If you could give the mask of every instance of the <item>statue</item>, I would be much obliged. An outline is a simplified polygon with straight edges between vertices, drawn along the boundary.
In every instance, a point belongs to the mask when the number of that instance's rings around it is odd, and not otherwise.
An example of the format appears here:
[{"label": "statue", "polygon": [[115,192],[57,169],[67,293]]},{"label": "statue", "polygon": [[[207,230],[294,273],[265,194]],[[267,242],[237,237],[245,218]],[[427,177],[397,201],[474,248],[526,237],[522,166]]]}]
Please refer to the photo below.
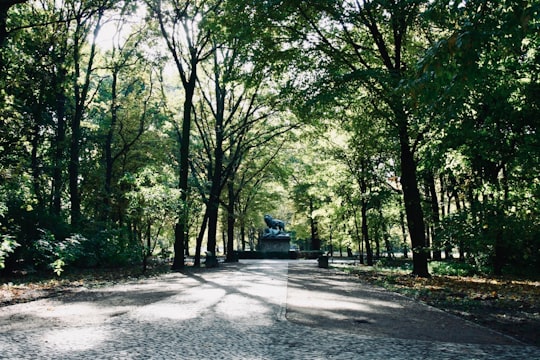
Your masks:
[{"label": "statue", "polygon": [[285,222],[281,220],[277,219],[273,219],[271,215],[270,217],[268,214],[264,216],[264,220],[268,228],[267,227],[264,231],[263,237],[273,237],[281,235],[285,235]]},{"label": "statue", "polygon": [[270,256],[281,256],[278,258],[286,258],[289,256],[290,242],[291,237],[289,233],[285,232],[285,223],[283,220],[275,219],[272,216],[268,215],[264,215],[264,220],[267,226],[264,230],[259,240],[258,250]]},{"label": "statue", "polygon": [[264,220],[268,227],[272,229],[276,229],[280,231],[284,231],[285,229],[285,222],[281,220],[271,218],[273,217],[268,214],[264,216]]}]

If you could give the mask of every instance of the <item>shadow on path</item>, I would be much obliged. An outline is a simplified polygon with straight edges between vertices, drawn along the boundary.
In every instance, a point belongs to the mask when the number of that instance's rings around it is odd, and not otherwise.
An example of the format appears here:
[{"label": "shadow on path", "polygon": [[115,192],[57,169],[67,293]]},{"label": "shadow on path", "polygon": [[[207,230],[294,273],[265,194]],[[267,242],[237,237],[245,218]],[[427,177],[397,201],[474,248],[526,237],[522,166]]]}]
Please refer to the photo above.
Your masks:
[{"label": "shadow on path", "polygon": [[291,322],[336,331],[347,332],[369,336],[458,343],[510,345],[522,345],[519,341],[454,316],[401,295],[363,283],[338,270],[318,268],[316,262],[299,261],[289,263],[287,306],[286,318]]}]

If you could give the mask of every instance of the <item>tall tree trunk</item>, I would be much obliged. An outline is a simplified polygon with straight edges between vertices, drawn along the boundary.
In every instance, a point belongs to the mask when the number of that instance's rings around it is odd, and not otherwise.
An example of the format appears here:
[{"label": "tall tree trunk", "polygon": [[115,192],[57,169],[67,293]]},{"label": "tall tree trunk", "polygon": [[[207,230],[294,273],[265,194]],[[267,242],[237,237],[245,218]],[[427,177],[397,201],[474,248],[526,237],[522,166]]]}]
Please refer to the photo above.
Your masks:
[{"label": "tall tree trunk", "polygon": [[71,223],[74,228],[78,228],[81,216],[81,202],[79,190],[80,156],[80,140],[81,136],[80,123],[82,114],[79,113],[83,110],[78,110],[72,120],[71,125],[70,161],[68,166],[69,180],[70,207]]},{"label": "tall tree trunk", "polygon": [[365,249],[367,257],[367,266],[373,266],[373,255],[370,243],[368,227],[367,220],[367,203],[363,198],[361,201],[361,227],[362,237],[364,241],[365,245]]},{"label": "tall tree trunk", "polygon": [[[456,179],[452,176],[452,181],[451,187],[452,195],[455,201],[456,212],[459,213],[461,212],[461,205]],[[461,236],[458,240],[458,248],[460,262],[465,260],[465,250],[464,248],[465,246],[463,238]],[[474,199],[472,203],[471,201],[471,210],[473,210],[474,212],[475,206],[473,205]]]},{"label": "tall tree trunk", "polygon": [[179,214],[177,223],[175,227],[175,235],[174,250],[175,254],[172,266],[172,270],[178,270],[184,268],[185,264],[185,246],[188,236],[190,211],[188,201],[188,196],[189,188],[188,184],[189,166],[189,157],[191,125],[193,102],[193,98],[196,82],[196,73],[195,69],[196,63],[192,68],[192,73],[189,82],[185,87],[186,93],[183,108],[183,114],[182,131],[179,137],[180,145],[180,158],[179,181],[179,188],[181,192],[181,210]]},{"label": "tall tree trunk", "polygon": [[432,171],[428,172],[427,180],[430,197],[431,211],[433,227],[431,235],[432,236],[433,252],[433,259],[440,261],[442,258],[441,249],[441,245],[438,239],[438,232],[440,227],[439,205],[435,182],[435,178]]},{"label": "tall tree trunk", "polygon": [[231,180],[228,183],[228,195],[227,218],[227,247],[226,262],[234,262],[238,261],[234,253],[234,239],[235,215],[235,197],[234,184]]},{"label": "tall tree trunk", "polygon": [[370,242],[367,216],[368,204],[366,200],[367,192],[368,189],[366,180],[364,175],[366,170],[366,161],[361,160],[360,165],[362,170],[360,175],[359,182],[361,194],[362,195],[361,202],[361,227],[362,237],[364,241],[367,258],[367,265],[372,267],[373,263],[373,255]]},{"label": "tall tree trunk", "polygon": [[201,263],[201,255],[202,243],[205,231],[206,231],[208,219],[208,210],[206,210],[203,216],[203,218],[199,232],[199,233],[196,240],[196,248],[195,252],[194,265],[195,267],[199,267]]},{"label": "tall tree trunk", "polygon": [[240,227],[240,236],[242,247],[242,251],[246,251],[246,237],[245,224],[242,220]]},{"label": "tall tree trunk", "polygon": [[110,220],[111,208],[111,190],[113,167],[113,163],[112,146],[114,133],[118,117],[117,96],[117,91],[118,73],[115,68],[112,75],[111,94],[111,105],[110,109],[111,113],[111,122],[107,133],[104,152],[105,154],[105,177],[103,201],[104,208],[102,212],[102,220],[106,221]]},{"label": "tall tree trunk", "polygon": [[[425,220],[425,238],[426,254],[429,260],[430,258],[431,260],[431,250],[433,242],[432,235],[433,222],[432,221],[431,216]],[[424,198],[429,200],[430,196],[429,187],[427,181],[424,185]]]},{"label": "tall tree trunk", "polygon": [[[440,203],[441,218],[444,219],[447,213],[445,210],[446,183],[445,180],[443,173],[439,175],[440,190],[440,194],[441,204]],[[453,258],[452,251],[452,245],[449,239],[446,238],[444,242],[444,246],[445,260],[447,260]]]},{"label": "tall tree trunk", "polygon": [[359,260],[360,264],[364,265],[364,257],[363,244],[360,233],[359,226],[358,227],[357,212],[356,207],[353,203],[352,205],[354,222],[354,232],[357,242],[359,253]]},{"label": "tall tree trunk", "polygon": [[207,205],[209,209],[208,230],[207,251],[211,252],[215,255],[215,251],[217,242],[217,229],[220,199],[222,186],[221,183],[222,182],[223,160],[222,138],[221,131],[218,130],[216,145],[214,155],[215,159],[214,172],[212,179],[212,183],[209,196],[209,200]]},{"label": "tall tree trunk", "polygon": [[[38,153],[39,147],[41,140],[40,130],[42,121],[41,116],[40,102],[39,100],[32,106],[34,107],[32,116],[34,119],[34,125],[32,130],[31,141],[31,170],[33,189],[34,195],[38,201],[38,207],[43,209],[43,197],[40,182],[41,171],[39,162],[40,162]],[[40,97],[42,96],[40,93]]]},{"label": "tall tree trunk", "polygon": [[425,235],[424,230],[425,228],[421,203],[420,193],[418,187],[417,178],[416,163],[409,142],[409,136],[407,126],[406,116],[404,113],[400,122],[399,135],[401,155],[401,183],[403,190],[403,197],[404,201],[408,227],[411,240],[413,255],[413,274],[422,277],[429,277],[427,253],[425,247]]},{"label": "tall tree trunk", "polygon": [[314,217],[313,215],[314,209],[313,200],[310,196],[309,203],[310,214],[311,236],[311,250],[320,250],[321,245],[318,230],[318,226],[317,221]]},{"label": "tall tree trunk", "polygon": [[54,86],[56,90],[56,118],[57,124],[55,136],[55,151],[52,181],[52,212],[55,216],[59,217],[61,213],[62,195],[64,184],[63,180],[64,158],[65,153],[66,125],[65,112],[66,114],[66,98],[64,88],[61,84],[64,84],[66,72],[63,66],[60,66],[60,70]]},{"label": "tall tree trunk", "polygon": [[151,234],[151,224],[149,220],[145,233],[146,243],[146,245],[144,250],[143,263],[143,272],[147,271],[148,261],[152,253]]},{"label": "tall tree trunk", "polygon": [[403,242],[403,256],[404,258],[408,258],[408,248],[407,235],[405,219],[405,215],[400,205],[400,212],[399,210],[400,216],[400,220],[401,230]]},{"label": "tall tree trunk", "polygon": [[[71,123],[71,133],[70,158],[68,167],[69,179],[69,183],[71,224],[76,230],[81,224],[81,196],[79,187],[80,165],[81,139],[81,125],[86,107],[86,103],[91,83],[91,76],[94,70],[94,63],[96,51],[96,39],[101,27],[101,23],[105,8],[101,6],[93,16],[96,16],[96,22],[93,31],[93,39],[84,72],[81,69],[82,54],[85,44],[81,43],[82,37],[79,36],[86,31],[85,26],[88,19],[84,19],[81,14],[77,19],[77,28],[74,37],[73,51],[74,67],[75,70],[73,79],[75,102],[75,109]],[[81,85],[79,81],[82,76],[84,80]]]}]

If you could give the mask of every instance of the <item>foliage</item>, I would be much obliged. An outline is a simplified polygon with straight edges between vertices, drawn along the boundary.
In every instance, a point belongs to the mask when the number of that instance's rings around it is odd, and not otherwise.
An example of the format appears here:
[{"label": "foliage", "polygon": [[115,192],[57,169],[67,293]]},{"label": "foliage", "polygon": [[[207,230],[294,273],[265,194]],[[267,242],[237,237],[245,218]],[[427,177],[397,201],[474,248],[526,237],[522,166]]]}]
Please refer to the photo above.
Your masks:
[{"label": "foliage", "polygon": [[15,248],[16,248],[21,245],[19,245],[10,235],[3,235],[1,236],[0,247],[0,269],[3,269],[5,266],[5,259],[8,255],[9,254],[14,252]]},{"label": "foliage", "polygon": [[[171,185],[168,177],[154,169],[149,167],[144,169],[132,179],[127,173],[125,179],[131,178],[132,185],[130,191],[125,195],[128,202],[127,211],[128,216],[134,229],[135,238],[139,241],[141,249],[144,249],[143,255],[148,257],[152,255],[164,230],[173,228],[173,224],[179,211],[180,197],[180,191]],[[171,245],[170,242],[165,241],[161,243],[161,250],[167,252]],[[125,185],[129,180],[124,180]]]},{"label": "foliage", "polygon": [[91,234],[84,243],[84,247],[82,251],[84,256],[78,259],[76,265],[81,268],[118,267],[127,266],[140,263],[142,260],[143,250],[143,246],[138,239],[130,238],[128,231],[125,229],[103,229],[102,223],[93,224],[93,227],[87,231]]},{"label": "foliage", "polygon": [[[367,250],[387,245],[417,250],[414,254],[424,266],[429,251],[459,257],[466,270],[432,265],[431,271],[494,273],[536,273],[540,267],[540,164],[538,134],[540,74],[540,6],[533,0],[473,1],[381,1],[347,2],[331,0],[289,2],[191,1],[179,12],[175,1],[102,1],[92,2],[43,0],[39,6],[26,1],[9,9],[0,50],[0,219],[4,273],[19,267],[53,269],[58,273],[72,266],[98,266],[138,262],[160,247],[166,252],[173,239],[195,237],[189,230],[200,225],[199,234],[215,229],[230,227],[231,246],[235,231],[251,233],[251,244],[264,213],[273,211],[291,221],[290,227],[300,239],[319,237],[322,243],[357,243]],[[427,270],[420,266],[412,271],[427,276]],[[431,247],[423,242],[424,233],[429,235]]]},{"label": "foliage", "polygon": [[440,261],[436,262],[430,262],[430,268],[433,274],[443,276],[447,275],[452,276],[472,276],[476,275],[480,273],[477,268],[470,264],[464,262],[454,261]]},{"label": "foliage", "polygon": [[33,243],[32,254],[33,252],[33,264],[38,267],[51,269],[58,277],[62,274],[67,266],[72,265],[86,255],[84,251],[84,244],[87,240],[83,236],[76,234],[64,240],[57,241],[53,234],[45,230],[41,230],[41,235],[37,241]]}]

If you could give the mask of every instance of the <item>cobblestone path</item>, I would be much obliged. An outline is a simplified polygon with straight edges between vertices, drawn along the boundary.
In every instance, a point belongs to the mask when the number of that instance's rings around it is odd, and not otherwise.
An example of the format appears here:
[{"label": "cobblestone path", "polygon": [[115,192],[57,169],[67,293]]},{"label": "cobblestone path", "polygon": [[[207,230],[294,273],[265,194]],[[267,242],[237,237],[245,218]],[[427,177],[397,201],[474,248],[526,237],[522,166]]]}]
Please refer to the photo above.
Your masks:
[{"label": "cobblestone path", "polygon": [[[355,293],[336,293],[328,286],[329,292],[309,288],[308,283],[318,282],[318,278],[324,275],[321,270],[313,270],[313,277],[307,276],[312,268],[316,269],[316,262],[267,260],[263,261],[243,261],[239,264],[225,264],[219,270],[168,274],[155,278],[104,288],[80,291],[74,294],[0,308],[0,358],[21,359],[324,359],[540,359],[540,348],[522,345],[508,338],[507,344],[499,339],[490,343],[489,338],[497,335],[477,326],[479,342],[444,341],[432,336],[433,330],[429,328],[413,333],[405,329],[410,336],[395,336],[380,330],[370,332],[368,327],[356,327],[350,324],[362,324],[358,316],[367,317],[366,304],[360,303]],[[425,324],[407,317],[409,309],[405,303],[410,300],[402,297],[393,308],[402,308],[402,322],[418,323],[421,329]],[[434,311],[413,301],[415,308],[415,318]],[[449,339],[455,339],[451,331],[463,331],[461,326],[453,325],[447,330]],[[388,296],[392,299],[395,294],[384,292],[378,295],[368,291],[366,296]],[[384,317],[384,306],[369,308]],[[313,319],[316,313],[322,314],[323,323]],[[364,322],[373,324],[378,320],[369,317]],[[388,299],[372,299],[379,305]],[[445,315],[437,314],[440,324]],[[384,328],[393,325],[391,320]],[[358,283],[356,287],[367,287]]]}]

